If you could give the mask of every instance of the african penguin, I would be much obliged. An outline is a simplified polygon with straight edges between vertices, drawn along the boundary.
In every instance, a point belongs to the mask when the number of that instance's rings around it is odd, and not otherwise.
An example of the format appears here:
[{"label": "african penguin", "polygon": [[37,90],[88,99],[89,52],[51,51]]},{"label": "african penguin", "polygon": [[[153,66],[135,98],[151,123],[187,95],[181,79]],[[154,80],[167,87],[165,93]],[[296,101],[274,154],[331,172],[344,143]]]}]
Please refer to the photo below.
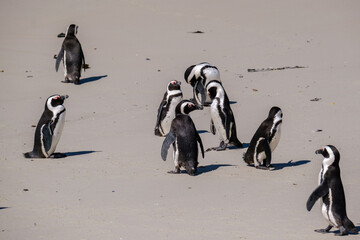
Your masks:
[{"label": "african penguin", "polygon": [[79,84],[80,82],[82,64],[85,64],[85,60],[81,45],[79,41],[76,36],[78,27],[74,24],[71,24],[67,29],[65,38],[62,44],[61,49],[57,57],[55,68],[58,72],[59,65],[61,60],[63,60],[64,72],[65,80],[62,82],[67,83],[72,82],[75,84]]},{"label": "african penguin", "polygon": [[315,230],[317,232],[324,233],[329,232],[332,227],[337,227],[341,232],[334,235],[346,235],[348,232],[356,234],[358,230],[347,216],[344,190],[340,176],[340,166],[339,168],[340,155],[339,151],[332,145],[328,145],[314,153],[318,154],[322,154],[324,157],[321,170],[319,174],[319,186],[312,192],[307,201],[306,206],[307,210],[310,211],[315,203],[320,198],[322,198],[321,210],[324,217],[329,224],[327,228]]},{"label": "african penguin", "polygon": [[166,136],[170,130],[171,123],[172,121],[175,117],[175,109],[177,105],[182,99],[183,95],[180,87],[181,83],[181,82],[175,80],[170,82],[167,86],[167,90],[160,105],[158,109],[157,119],[155,129],[155,135],[160,136]]},{"label": "african penguin", "polygon": [[171,144],[173,145],[173,157],[175,166],[175,170],[168,173],[180,173],[180,168],[184,167],[187,173],[192,176],[196,174],[198,163],[198,149],[197,142],[199,143],[203,159],[204,157],[204,151],[201,139],[192,120],[188,115],[191,111],[199,109],[200,107],[194,103],[188,100],[183,100],[177,105],[176,110],[176,118],[172,121],[170,130],[163,142],[161,150],[161,158],[165,161],[167,156],[168,150]]},{"label": "african penguin", "polygon": [[280,132],[281,127],[283,114],[281,108],[274,106],[270,110],[267,118],[261,124],[255,133],[246,152],[243,157],[244,161],[249,164],[254,164],[255,167],[261,169],[271,169],[271,157],[272,153],[278,145],[280,139],[281,131]]},{"label": "african penguin", "polygon": [[64,125],[66,109],[63,105],[64,100],[69,97],[66,95],[51,95],[46,101],[45,105],[45,109],[38,123],[35,132],[33,152],[24,153],[25,158],[46,158],[53,157],[55,158],[66,157],[66,155],[61,153],[54,153],[55,150],[61,136]]},{"label": "african penguin", "polygon": [[209,106],[211,101],[208,97],[207,99],[205,87],[208,82],[212,80],[216,80],[220,82],[221,82],[220,78],[220,74],[218,70],[215,66],[213,66],[208,63],[204,62],[196,65],[193,65],[187,68],[184,74],[184,77],[187,83],[191,85],[193,88],[193,96],[194,100],[198,105],[202,107],[205,106]]},{"label": "african penguin", "polygon": [[211,80],[206,86],[207,92],[210,97],[212,101],[210,108],[211,117],[210,130],[214,135],[218,133],[220,140],[220,146],[207,149],[207,151],[214,150],[220,151],[225,150],[228,145],[233,145],[239,148],[242,148],[242,143],[238,140],[237,136],[235,120],[233,113],[230,107],[230,103],[227,95],[220,81],[215,80]]}]

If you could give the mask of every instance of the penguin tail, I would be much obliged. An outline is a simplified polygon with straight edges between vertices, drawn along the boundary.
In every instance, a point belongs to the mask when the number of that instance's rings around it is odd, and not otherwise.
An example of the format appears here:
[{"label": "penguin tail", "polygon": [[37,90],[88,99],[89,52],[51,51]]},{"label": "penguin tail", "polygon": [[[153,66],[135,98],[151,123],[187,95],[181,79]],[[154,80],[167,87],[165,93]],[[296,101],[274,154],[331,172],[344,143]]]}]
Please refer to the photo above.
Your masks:
[{"label": "penguin tail", "polygon": [[346,216],[343,221],[343,225],[348,232],[353,234],[357,234],[358,232],[358,230],[350,219]]}]

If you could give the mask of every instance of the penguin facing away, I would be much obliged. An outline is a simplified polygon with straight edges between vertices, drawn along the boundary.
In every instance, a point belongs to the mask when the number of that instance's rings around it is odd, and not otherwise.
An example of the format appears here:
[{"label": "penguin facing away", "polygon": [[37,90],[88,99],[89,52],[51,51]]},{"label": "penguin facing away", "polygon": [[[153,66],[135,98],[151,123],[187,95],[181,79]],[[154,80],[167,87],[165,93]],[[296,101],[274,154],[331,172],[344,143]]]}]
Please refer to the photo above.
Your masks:
[{"label": "penguin facing away", "polygon": [[180,87],[181,83],[181,82],[175,80],[168,83],[166,93],[165,93],[162,101],[159,106],[158,110],[157,119],[155,127],[155,135],[160,136],[166,136],[170,130],[171,123],[172,121],[175,117],[175,109],[177,105],[182,99],[183,95]]},{"label": "penguin facing away", "polygon": [[310,211],[317,200],[321,198],[322,202],[321,206],[321,210],[324,217],[329,224],[327,228],[315,230],[316,232],[325,233],[329,232],[332,227],[338,227],[341,233],[334,234],[341,236],[350,233],[357,234],[358,230],[347,216],[346,209],[345,195],[340,175],[340,166],[339,168],[340,155],[339,151],[332,145],[328,145],[323,148],[316,151],[315,154],[322,154],[324,157],[321,170],[319,174],[319,186],[312,192],[307,201],[306,206],[307,210]]},{"label": "penguin facing away", "polygon": [[65,121],[65,116],[66,110],[63,104],[64,100],[69,97],[66,95],[51,95],[46,101],[45,105],[45,109],[38,123],[35,132],[33,152],[24,153],[25,158],[47,158],[52,157],[57,158],[66,157],[66,155],[61,153],[54,153],[61,136]]},{"label": "penguin facing away", "polygon": [[81,45],[79,41],[76,36],[78,27],[74,24],[71,24],[67,29],[65,38],[62,44],[61,49],[57,57],[55,68],[58,72],[59,65],[61,60],[63,60],[64,72],[65,80],[62,82],[67,83],[72,82],[75,84],[80,84],[81,71],[82,65],[85,64],[85,60]]},{"label": "penguin facing away", "polygon": [[175,166],[175,170],[167,173],[180,173],[180,168],[184,167],[187,173],[193,176],[196,174],[198,163],[198,148],[197,143],[199,143],[203,159],[204,157],[204,151],[201,139],[192,120],[188,115],[191,111],[199,109],[200,107],[192,102],[188,100],[183,100],[177,105],[176,110],[176,117],[172,122],[170,130],[163,142],[161,150],[161,157],[165,162],[170,145],[173,145],[173,157]]},{"label": "penguin facing away", "polygon": [[206,95],[206,92],[205,87],[208,82],[212,80],[216,80],[220,82],[221,82],[220,78],[220,74],[218,70],[215,66],[213,66],[206,62],[201,63],[196,65],[193,65],[187,68],[184,74],[184,78],[188,84],[190,84],[193,88],[193,98],[197,105],[201,106],[201,107],[205,106],[209,106],[211,101]]},{"label": "penguin facing away", "polygon": [[282,119],[283,115],[282,111],[279,107],[274,106],[270,110],[267,118],[261,124],[255,133],[246,152],[243,156],[244,161],[248,164],[254,164],[255,167],[259,169],[272,169],[271,163],[272,153],[278,145],[280,139]]},{"label": "penguin facing away", "polygon": [[228,145],[232,145],[241,148],[243,147],[242,143],[238,140],[237,136],[235,120],[233,113],[231,109],[229,100],[224,88],[220,82],[216,80],[211,80],[206,86],[207,92],[210,97],[212,101],[210,108],[211,118],[210,129],[214,136],[217,132],[219,136],[220,140],[220,146],[207,149],[207,151],[216,150],[218,151],[225,150]]}]

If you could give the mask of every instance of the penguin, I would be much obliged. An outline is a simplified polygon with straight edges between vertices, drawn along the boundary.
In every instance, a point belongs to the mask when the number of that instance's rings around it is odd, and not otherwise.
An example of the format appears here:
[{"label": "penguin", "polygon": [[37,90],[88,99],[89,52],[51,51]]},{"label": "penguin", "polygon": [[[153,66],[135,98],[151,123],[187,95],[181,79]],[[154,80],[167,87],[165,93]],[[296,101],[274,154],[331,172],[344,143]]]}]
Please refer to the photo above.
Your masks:
[{"label": "penguin", "polygon": [[182,82],[178,81],[175,80],[168,83],[166,93],[165,93],[162,101],[159,106],[158,111],[156,124],[155,129],[155,135],[160,136],[166,136],[170,130],[171,123],[172,121],[175,117],[175,109],[177,105],[182,99],[183,95],[180,87],[181,83]]},{"label": "penguin", "polygon": [[45,105],[45,109],[38,123],[35,132],[33,152],[24,153],[25,158],[47,158],[52,157],[57,158],[66,157],[66,155],[61,153],[54,153],[55,150],[61,136],[64,125],[65,119],[66,110],[63,104],[65,99],[68,98],[68,95],[51,95],[46,101]]},{"label": "penguin", "polygon": [[336,147],[328,145],[323,148],[316,151],[315,154],[322,154],[324,158],[322,163],[322,167],[319,176],[319,186],[312,192],[307,201],[306,206],[307,210],[310,211],[317,200],[321,197],[322,203],[321,210],[324,217],[329,224],[327,228],[315,230],[317,232],[322,233],[326,233],[330,231],[333,226],[339,228],[340,232],[335,234],[340,236],[349,234],[347,232],[355,234],[358,233],[358,229],[354,225],[352,221],[347,217],[346,209],[345,196],[340,174],[340,169],[339,164],[340,158],[340,154]]},{"label": "penguin", "polygon": [[243,156],[244,161],[248,164],[254,164],[255,168],[262,169],[267,169],[269,170],[273,168],[271,165],[271,155],[277,146],[279,142],[281,133],[281,127],[283,114],[281,109],[275,106],[270,109],[267,119],[264,120],[259,127],[252,138],[249,146],[246,152]]},{"label": "penguin", "polygon": [[173,145],[173,156],[175,167],[174,171],[167,172],[176,174],[180,173],[180,168],[184,167],[187,173],[192,176],[196,174],[198,163],[198,149],[197,142],[199,143],[203,159],[204,157],[204,151],[202,142],[200,137],[192,120],[188,115],[191,111],[200,109],[200,107],[191,101],[187,100],[183,100],[177,105],[176,110],[176,116],[172,122],[170,130],[163,142],[161,150],[161,158],[165,161],[167,156],[168,150],[171,144]]},{"label": "penguin", "polygon": [[61,49],[57,57],[56,62],[55,68],[57,73],[59,67],[60,61],[63,60],[64,72],[65,80],[62,82],[67,83],[72,82],[75,84],[79,84],[80,82],[82,64],[85,64],[85,58],[79,41],[76,36],[78,28],[75,24],[71,24],[67,29],[65,38],[62,44]]},{"label": "penguin", "polygon": [[208,97],[207,99],[205,87],[208,81],[215,80],[221,82],[220,78],[220,74],[218,70],[215,66],[213,66],[206,62],[201,63],[196,65],[193,65],[187,68],[184,74],[184,77],[187,83],[191,85],[193,88],[193,98],[197,105],[201,106],[201,110],[204,106],[209,106],[211,101]]},{"label": "penguin", "polygon": [[225,150],[228,145],[232,145],[241,148],[243,147],[242,143],[238,140],[237,136],[235,120],[233,113],[230,106],[229,100],[224,88],[220,82],[216,80],[211,80],[206,86],[207,92],[212,101],[210,108],[211,118],[210,129],[214,136],[217,132],[219,136],[221,142],[219,147],[214,147],[207,149],[207,151],[216,150],[218,151]]}]

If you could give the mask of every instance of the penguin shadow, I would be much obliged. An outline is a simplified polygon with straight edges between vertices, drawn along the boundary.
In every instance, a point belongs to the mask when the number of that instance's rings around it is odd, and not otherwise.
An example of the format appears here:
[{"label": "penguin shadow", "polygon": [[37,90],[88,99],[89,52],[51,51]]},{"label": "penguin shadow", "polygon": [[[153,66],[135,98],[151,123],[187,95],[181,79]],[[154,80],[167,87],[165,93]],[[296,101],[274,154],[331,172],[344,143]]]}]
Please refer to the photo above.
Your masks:
[{"label": "penguin shadow", "polygon": [[249,147],[250,145],[250,143],[242,143],[242,147],[238,148],[240,147],[232,146],[230,146],[226,147],[230,150],[237,149],[245,149]]},{"label": "penguin shadow", "polygon": [[235,165],[225,164],[210,164],[212,165],[200,166],[197,168],[197,172],[196,175],[200,175],[206,173],[214,171],[221,167],[224,167],[233,166]]},{"label": "penguin shadow", "polygon": [[198,130],[198,132],[197,130],[198,134],[208,133],[210,131],[204,130]]},{"label": "penguin shadow", "polygon": [[[340,230],[338,229],[339,230],[329,231],[329,233],[338,234],[340,233]],[[347,231],[347,234],[350,235],[358,235],[359,233],[351,233]],[[359,232],[360,232],[360,226],[355,226],[355,227],[358,231]]]},{"label": "penguin shadow", "polygon": [[100,76],[95,76],[81,79],[80,82],[80,84],[78,85],[80,85],[92,82],[97,81],[108,76],[109,75],[102,75]]},{"label": "penguin shadow", "polygon": [[235,104],[238,102],[236,101],[229,101],[229,103],[230,105]]},{"label": "penguin shadow", "polygon": [[10,207],[0,207],[0,210],[8,209]]},{"label": "penguin shadow", "polygon": [[64,157],[69,157],[81,155],[90,154],[96,152],[102,152],[100,151],[78,151],[76,152],[70,152],[62,153],[66,156]]},{"label": "penguin shadow", "polygon": [[291,160],[287,163],[274,163],[270,164],[275,168],[272,171],[280,170],[287,167],[294,167],[306,164],[310,162],[310,160],[301,160],[294,162],[292,161],[294,160]]}]

